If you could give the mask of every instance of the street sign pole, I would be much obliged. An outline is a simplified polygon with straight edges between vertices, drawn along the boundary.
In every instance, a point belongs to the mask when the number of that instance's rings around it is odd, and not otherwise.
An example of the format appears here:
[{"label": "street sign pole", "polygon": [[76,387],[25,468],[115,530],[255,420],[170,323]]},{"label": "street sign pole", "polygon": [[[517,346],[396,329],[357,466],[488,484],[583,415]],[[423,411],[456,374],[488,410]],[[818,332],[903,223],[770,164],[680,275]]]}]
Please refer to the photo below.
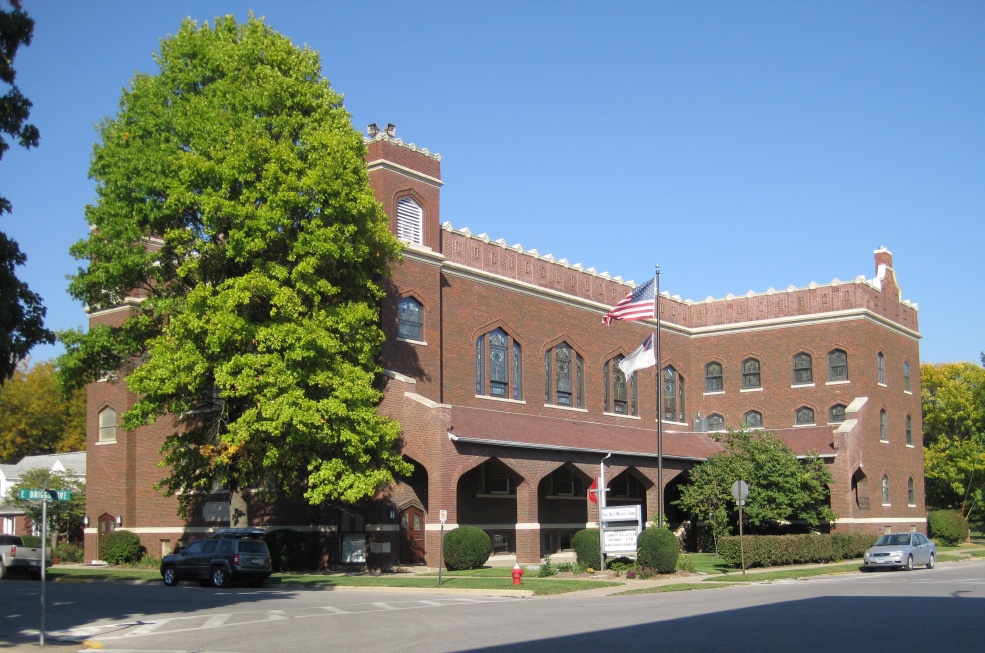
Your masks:
[{"label": "street sign pole", "polygon": [[743,508],[745,500],[748,495],[749,489],[748,484],[743,480],[736,480],[732,486],[732,494],[736,501],[738,506],[739,516],[740,555],[742,573],[745,574],[743,532]]},{"label": "street sign pole", "polygon": [[40,581],[41,587],[41,608],[40,637],[39,644],[42,649],[45,645],[45,624],[46,602],[46,558],[47,522],[47,490],[43,488],[41,501],[42,505],[41,551],[41,577]]},{"label": "street sign pole", "polygon": [[439,547],[439,561],[438,586],[440,587],[442,583],[443,550],[443,538],[444,528],[447,518],[447,510],[440,510],[439,513],[440,526]]}]

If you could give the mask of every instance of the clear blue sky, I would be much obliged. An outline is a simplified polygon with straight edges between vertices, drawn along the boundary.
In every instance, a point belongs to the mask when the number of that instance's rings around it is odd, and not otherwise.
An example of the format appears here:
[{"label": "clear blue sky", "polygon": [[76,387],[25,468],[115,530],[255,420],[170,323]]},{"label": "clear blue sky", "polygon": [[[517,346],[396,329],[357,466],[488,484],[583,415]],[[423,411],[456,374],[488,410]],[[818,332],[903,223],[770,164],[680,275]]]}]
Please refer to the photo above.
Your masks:
[{"label": "clear blue sky", "polygon": [[[443,155],[442,220],[627,279],[644,280],[660,264],[662,289],[690,300],[874,276],[873,249],[890,248],[904,298],[919,304],[923,362],[977,361],[985,345],[982,259],[985,238],[985,1],[678,2],[510,1],[485,2],[117,1],[22,0],[36,23],[34,42],[15,59],[20,88],[34,103],[32,119],[42,132],[39,149],[11,149],[0,164],[0,191],[15,207],[0,224],[30,258],[17,274],[45,299],[51,329],[85,326],[83,309],[66,295],[66,276],[77,270],[67,248],[87,233],[82,208],[96,197],[87,173],[97,122],[116,113],[121,92],[136,71],[155,73],[152,53],[186,16],[203,22],[228,13],[243,21],[249,8],[294,42],[321,52],[324,75],[341,94],[357,128],[393,122],[399,137]],[[34,351],[35,361],[54,357],[60,347],[41,347]]]}]

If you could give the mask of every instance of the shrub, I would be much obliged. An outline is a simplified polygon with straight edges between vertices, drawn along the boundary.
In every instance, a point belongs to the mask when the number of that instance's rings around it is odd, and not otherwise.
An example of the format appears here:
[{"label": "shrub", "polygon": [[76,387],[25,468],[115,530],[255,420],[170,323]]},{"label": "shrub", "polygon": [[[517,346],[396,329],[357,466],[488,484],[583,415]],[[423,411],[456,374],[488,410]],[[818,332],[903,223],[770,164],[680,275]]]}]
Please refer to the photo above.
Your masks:
[{"label": "shrub", "polygon": [[64,563],[82,563],[84,556],[84,552],[83,547],[76,544],[66,543],[58,545],[53,552],[53,558],[59,558]]},{"label": "shrub", "polygon": [[940,510],[930,512],[928,516],[930,535],[940,546],[955,546],[967,541],[970,531],[968,521],[960,512],[952,510]]},{"label": "shrub", "polygon": [[659,574],[669,574],[675,572],[680,549],[679,543],[674,533],[665,528],[650,527],[641,532],[638,539],[638,553],[637,560],[639,565],[646,568],[652,568]]},{"label": "shrub", "polygon": [[460,526],[450,531],[445,535],[443,545],[443,554],[445,565],[448,570],[464,570],[481,568],[488,559],[491,551],[491,541],[489,535],[481,529],[473,526]]},{"label": "shrub", "polygon": [[769,535],[743,536],[740,548],[740,538],[735,536],[723,537],[719,539],[719,557],[732,567],[741,566],[741,551],[744,546],[745,567],[763,567],[785,565],[829,562],[860,557],[875,542],[875,537],[872,533],[781,535]]},{"label": "shrub", "polygon": [[116,530],[103,537],[100,544],[100,556],[103,561],[114,565],[138,562],[145,552],[141,545],[139,537],[134,533],[126,530]]},{"label": "shrub", "polygon": [[268,532],[263,536],[271,555],[271,562],[273,570],[278,572],[287,571],[302,571],[318,569],[320,567],[321,549],[318,533],[310,532],[306,533],[291,529],[276,529]]},{"label": "shrub", "polygon": [[588,567],[597,568],[601,567],[601,559],[599,533],[598,529],[583,529],[572,536],[572,545],[576,554],[576,561],[580,564]]}]

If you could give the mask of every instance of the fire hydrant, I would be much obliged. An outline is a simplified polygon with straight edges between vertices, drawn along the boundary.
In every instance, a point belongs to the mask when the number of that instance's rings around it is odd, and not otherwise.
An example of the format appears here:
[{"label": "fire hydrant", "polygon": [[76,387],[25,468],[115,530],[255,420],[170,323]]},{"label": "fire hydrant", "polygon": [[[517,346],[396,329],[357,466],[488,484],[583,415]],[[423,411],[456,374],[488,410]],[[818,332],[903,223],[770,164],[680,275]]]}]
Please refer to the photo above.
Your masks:
[{"label": "fire hydrant", "polygon": [[521,585],[521,579],[524,574],[524,570],[520,568],[520,567],[517,563],[512,570],[513,585]]}]

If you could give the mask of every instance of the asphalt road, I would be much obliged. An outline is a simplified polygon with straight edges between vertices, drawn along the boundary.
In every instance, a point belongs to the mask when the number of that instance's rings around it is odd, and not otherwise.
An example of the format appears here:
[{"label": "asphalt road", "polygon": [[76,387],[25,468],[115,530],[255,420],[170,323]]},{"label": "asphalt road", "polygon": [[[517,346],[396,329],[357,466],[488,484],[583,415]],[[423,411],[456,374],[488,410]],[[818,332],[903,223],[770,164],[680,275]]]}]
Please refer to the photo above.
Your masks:
[{"label": "asphalt road", "polygon": [[[541,598],[484,597],[481,593],[439,594],[422,591],[374,591],[234,588],[217,590],[187,583],[172,589],[159,584],[53,583],[47,586],[46,640],[60,650],[83,650],[83,643],[109,651],[244,653],[260,652],[403,651],[593,652],[657,650],[717,652],[906,651],[981,652],[985,638],[985,561],[940,564],[932,571],[857,573],[698,591],[630,596],[588,597],[575,594]],[[0,583],[0,649],[36,650],[40,605],[38,582],[11,579]]]}]

